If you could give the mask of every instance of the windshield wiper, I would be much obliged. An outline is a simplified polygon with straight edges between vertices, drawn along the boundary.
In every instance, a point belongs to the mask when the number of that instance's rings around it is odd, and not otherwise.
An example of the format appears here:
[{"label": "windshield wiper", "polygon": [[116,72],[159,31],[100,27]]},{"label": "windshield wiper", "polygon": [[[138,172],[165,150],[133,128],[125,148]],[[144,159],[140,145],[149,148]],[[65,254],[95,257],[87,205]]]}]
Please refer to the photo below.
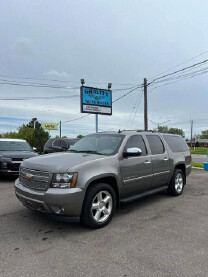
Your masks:
[{"label": "windshield wiper", "polygon": [[82,153],[87,153],[92,154],[105,155],[101,153],[96,151],[88,150],[85,150],[81,151],[78,152]]},{"label": "windshield wiper", "polygon": [[81,152],[73,149],[69,149],[66,151],[76,152],[74,153],[78,153]]},{"label": "windshield wiper", "polygon": [[72,149],[67,150],[72,152],[79,153],[84,153],[93,154],[104,155],[106,155],[99,152],[91,150],[80,150],[80,151]]}]

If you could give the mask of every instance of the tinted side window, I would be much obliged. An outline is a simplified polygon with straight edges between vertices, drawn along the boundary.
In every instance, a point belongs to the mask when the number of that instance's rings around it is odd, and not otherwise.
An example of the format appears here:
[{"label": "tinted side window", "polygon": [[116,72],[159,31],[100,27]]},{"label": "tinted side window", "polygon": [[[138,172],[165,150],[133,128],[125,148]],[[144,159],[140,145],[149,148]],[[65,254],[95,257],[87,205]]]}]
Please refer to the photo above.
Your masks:
[{"label": "tinted side window", "polygon": [[55,141],[51,144],[54,146],[60,146],[60,139],[55,139]]},{"label": "tinted side window", "polygon": [[164,150],[164,146],[159,136],[155,135],[148,135],[146,136],[149,143],[152,154],[153,155],[159,154],[163,154],[165,149]]},{"label": "tinted side window", "polygon": [[142,156],[148,155],[147,154],[147,152],[145,144],[143,139],[141,135],[133,135],[135,136],[131,136],[128,141],[127,140],[126,147],[125,146],[126,150],[128,148],[132,148],[136,147],[141,149],[142,151]]},{"label": "tinted side window", "polygon": [[189,150],[187,145],[185,141],[182,137],[167,135],[165,135],[163,136],[165,140],[170,148],[172,152],[184,152]]},{"label": "tinted side window", "polygon": [[68,146],[65,140],[61,140],[60,143],[60,147],[67,149],[68,147]]}]

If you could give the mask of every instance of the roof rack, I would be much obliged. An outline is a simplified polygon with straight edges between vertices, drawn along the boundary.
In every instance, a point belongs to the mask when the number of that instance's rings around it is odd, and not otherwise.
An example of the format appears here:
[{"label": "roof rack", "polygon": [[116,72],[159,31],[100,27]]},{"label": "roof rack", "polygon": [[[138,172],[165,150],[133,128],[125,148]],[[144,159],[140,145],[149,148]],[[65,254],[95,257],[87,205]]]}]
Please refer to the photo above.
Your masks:
[{"label": "roof rack", "polygon": [[131,130],[133,129],[129,130],[127,129],[121,130],[119,129],[118,133],[121,133],[126,131],[127,132],[132,132],[130,131],[139,132],[151,132],[152,133],[156,131],[150,130],[146,131],[141,129],[137,129]]}]

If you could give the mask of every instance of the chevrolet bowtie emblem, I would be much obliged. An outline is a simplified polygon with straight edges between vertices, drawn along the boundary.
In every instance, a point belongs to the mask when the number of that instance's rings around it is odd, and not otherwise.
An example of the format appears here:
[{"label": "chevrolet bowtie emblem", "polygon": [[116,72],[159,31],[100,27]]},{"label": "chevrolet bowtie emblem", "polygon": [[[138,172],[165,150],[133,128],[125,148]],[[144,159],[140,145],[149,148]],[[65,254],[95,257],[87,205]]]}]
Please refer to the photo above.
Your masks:
[{"label": "chevrolet bowtie emblem", "polygon": [[24,176],[28,179],[31,179],[32,177],[32,175],[30,174],[26,174],[26,176]]}]

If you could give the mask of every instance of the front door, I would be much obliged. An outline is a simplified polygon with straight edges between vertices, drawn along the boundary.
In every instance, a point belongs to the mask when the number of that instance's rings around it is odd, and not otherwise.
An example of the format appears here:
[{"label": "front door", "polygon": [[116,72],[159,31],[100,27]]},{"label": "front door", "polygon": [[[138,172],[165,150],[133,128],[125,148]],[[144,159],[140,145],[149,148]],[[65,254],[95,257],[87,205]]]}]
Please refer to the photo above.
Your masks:
[{"label": "front door", "polygon": [[142,192],[151,188],[153,179],[152,169],[151,158],[148,154],[146,146],[142,136],[140,135],[134,135],[129,138],[126,144],[125,149],[132,148],[136,147],[142,149],[142,154],[139,156],[128,157],[124,157],[120,162],[121,175],[123,183],[123,186],[121,192],[121,197],[126,197],[138,193]]}]

